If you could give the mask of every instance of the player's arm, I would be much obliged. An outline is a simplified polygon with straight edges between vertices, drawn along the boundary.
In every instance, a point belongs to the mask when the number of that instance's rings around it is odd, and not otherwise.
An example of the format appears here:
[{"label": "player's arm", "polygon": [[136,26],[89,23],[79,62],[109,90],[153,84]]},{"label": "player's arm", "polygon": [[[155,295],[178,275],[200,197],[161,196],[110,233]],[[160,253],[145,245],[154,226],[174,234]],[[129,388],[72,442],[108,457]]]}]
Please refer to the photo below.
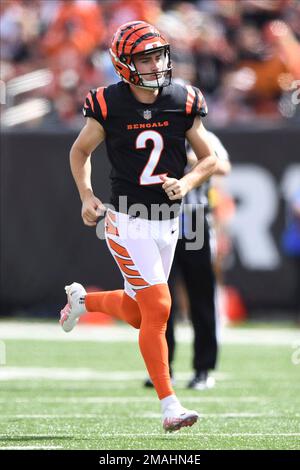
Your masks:
[{"label": "player's arm", "polygon": [[[230,160],[224,160],[220,159],[217,154],[217,159],[214,174],[215,175],[225,176],[229,174],[231,170],[231,165],[229,161]],[[194,166],[198,164],[198,159],[195,154],[192,150],[187,153],[187,158],[188,164],[192,170]]]},{"label": "player's arm", "polygon": [[199,186],[212,175],[213,175],[216,168],[217,158],[212,145],[200,118],[196,116],[193,125],[186,133],[186,137],[190,144],[197,158],[197,162],[191,170],[180,179],[162,177],[164,182],[162,186],[170,200],[182,199],[188,192],[194,188]]},{"label": "player's arm", "polygon": [[210,140],[206,130],[199,116],[196,116],[192,126],[186,133],[186,137],[191,146],[191,147],[194,152],[197,159],[196,165],[181,179],[186,180],[189,190],[199,186],[211,176],[217,170],[217,158],[215,154],[214,148]]},{"label": "player's arm", "polygon": [[86,124],[83,128],[72,146],[70,153],[70,163],[71,169],[82,203],[82,217],[85,225],[91,226],[95,226],[97,219],[105,209],[100,200],[94,196],[91,181],[91,154],[96,148],[105,138],[105,132],[101,124],[92,118],[87,118]]},{"label": "player's arm", "polygon": [[216,170],[214,171],[214,175],[216,175],[225,176],[229,174],[231,170],[231,165],[229,161],[221,160],[218,157],[217,159]]}]

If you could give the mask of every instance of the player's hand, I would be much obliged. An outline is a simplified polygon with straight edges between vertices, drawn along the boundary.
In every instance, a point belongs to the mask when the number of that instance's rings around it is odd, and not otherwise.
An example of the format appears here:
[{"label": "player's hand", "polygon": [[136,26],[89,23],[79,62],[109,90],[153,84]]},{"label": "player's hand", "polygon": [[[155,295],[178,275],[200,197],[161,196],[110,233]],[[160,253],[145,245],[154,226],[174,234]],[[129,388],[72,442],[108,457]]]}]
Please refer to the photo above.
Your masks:
[{"label": "player's hand", "polygon": [[163,183],[162,187],[168,196],[170,200],[175,200],[182,199],[187,193],[189,189],[188,188],[186,181],[182,179],[170,178],[166,176],[161,176],[161,181],[162,179]]},{"label": "player's hand", "polygon": [[88,226],[96,226],[97,223],[97,219],[101,216],[105,214],[106,210],[106,208],[98,198],[93,195],[88,195],[87,197],[83,199],[82,205],[82,209],[81,213],[84,224]]}]

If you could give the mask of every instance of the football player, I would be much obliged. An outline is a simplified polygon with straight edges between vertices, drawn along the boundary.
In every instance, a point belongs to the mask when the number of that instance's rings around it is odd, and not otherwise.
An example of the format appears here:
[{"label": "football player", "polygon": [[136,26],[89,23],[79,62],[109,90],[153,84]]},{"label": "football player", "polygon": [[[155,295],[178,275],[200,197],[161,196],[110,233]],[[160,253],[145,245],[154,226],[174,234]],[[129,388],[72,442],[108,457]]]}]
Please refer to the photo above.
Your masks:
[{"label": "football player", "polygon": [[[161,404],[163,428],[170,432],[195,423],[199,417],[197,411],[184,409],[175,394],[169,376],[167,343],[165,333],[171,306],[171,298],[167,282],[178,237],[180,202],[187,192],[201,184],[211,176],[215,170],[216,158],[201,119],[207,112],[205,101],[199,89],[188,85],[184,86],[171,83],[172,69],[169,44],[156,28],[142,21],[133,21],[120,26],[113,37],[110,53],[114,67],[121,80],[116,84],[90,91],[87,96],[83,111],[87,121],[72,147],[70,154],[70,165],[82,202],[82,218],[85,225],[95,227],[99,216],[105,214],[105,234],[107,245],[124,278],[124,289],[104,292],[87,293],[81,284],[75,283],[65,287],[68,303],[62,311],[60,322],[64,331],[71,331],[81,315],[88,311],[100,311],[121,319],[139,330],[139,348]],[[112,167],[111,178],[112,187],[111,206],[107,209],[94,194],[91,183],[91,154],[104,139]],[[189,141],[198,159],[197,163],[189,173],[184,174],[186,162],[185,138]]]}]

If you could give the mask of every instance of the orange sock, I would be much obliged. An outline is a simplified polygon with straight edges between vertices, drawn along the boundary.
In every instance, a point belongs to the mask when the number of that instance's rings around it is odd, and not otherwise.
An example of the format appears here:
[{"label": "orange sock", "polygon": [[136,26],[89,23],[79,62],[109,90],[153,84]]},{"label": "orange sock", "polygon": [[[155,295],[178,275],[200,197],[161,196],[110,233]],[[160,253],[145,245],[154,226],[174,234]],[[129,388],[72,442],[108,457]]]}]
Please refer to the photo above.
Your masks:
[{"label": "orange sock", "polygon": [[169,289],[167,284],[159,284],[137,291],[136,296],[142,317],[140,329],[139,341],[140,349],[150,376],[159,398],[162,399],[174,393],[170,379],[168,357],[168,348],[165,335],[167,322],[170,313],[171,303],[171,299]]},{"label": "orange sock", "polygon": [[85,305],[88,311],[101,312],[105,313],[122,320],[130,324],[135,328],[139,329],[141,322],[141,313],[137,302],[127,295],[124,290],[116,290],[114,291],[108,291],[88,293],[85,298]]}]

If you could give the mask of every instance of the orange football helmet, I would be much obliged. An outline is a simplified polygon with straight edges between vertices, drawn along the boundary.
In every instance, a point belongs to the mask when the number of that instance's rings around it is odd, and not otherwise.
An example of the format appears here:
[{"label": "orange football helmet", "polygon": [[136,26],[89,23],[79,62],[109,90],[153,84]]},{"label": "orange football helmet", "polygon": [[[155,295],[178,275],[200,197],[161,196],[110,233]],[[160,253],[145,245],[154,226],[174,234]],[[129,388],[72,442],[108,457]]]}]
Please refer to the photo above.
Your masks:
[{"label": "orange football helmet", "polygon": [[[110,51],[112,62],[117,73],[125,82],[144,88],[149,88],[154,89],[169,85],[171,82],[172,66],[170,56],[170,48],[169,44],[156,28],[149,24],[143,21],[131,21],[120,26],[114,35]],[[164,54],[162,70],[158,71],[160,72],[143,74],[139,73],[134,63],[134,55],[141,53],[145,54],[153,52],[163,50]],[[147,80],[147,75],[156,76],[155,80]]]}]

